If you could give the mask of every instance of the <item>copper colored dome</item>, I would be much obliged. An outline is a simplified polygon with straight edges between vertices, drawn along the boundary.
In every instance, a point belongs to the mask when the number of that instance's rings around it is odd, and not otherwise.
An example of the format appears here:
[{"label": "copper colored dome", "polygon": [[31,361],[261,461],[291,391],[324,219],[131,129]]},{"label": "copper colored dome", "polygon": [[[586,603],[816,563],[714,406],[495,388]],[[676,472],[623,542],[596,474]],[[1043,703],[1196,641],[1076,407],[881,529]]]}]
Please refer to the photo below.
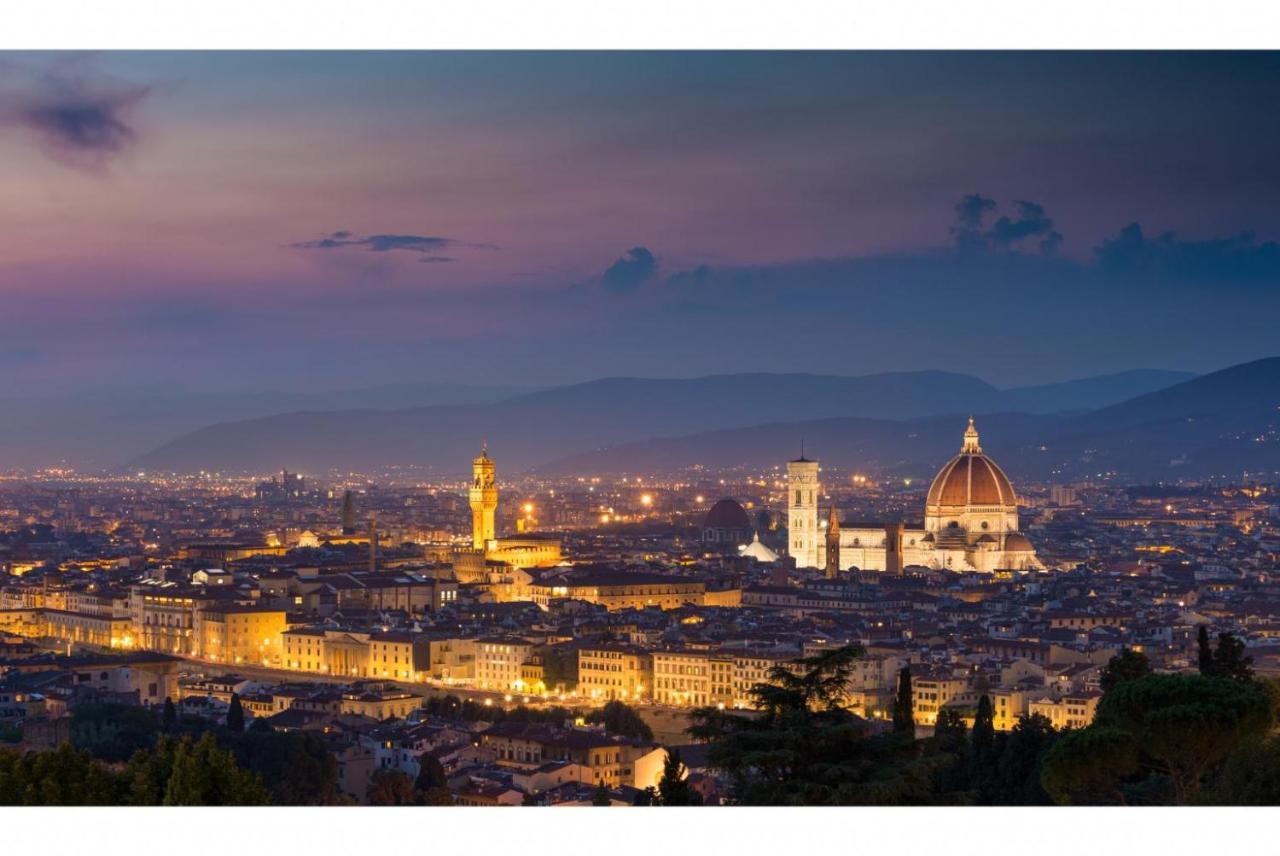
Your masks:
[{"label": "copper colored dome", "polygon": [[1001,506],[1011,507],[1017,504],[1012,484],[996,463],[982,453],[972,419],[965,434],[965,442],[961,453],[946,464],[938,473],[929,490],[926,502],[928,507]]},{"label": "copper colored dome", "polygon": [[715,503],[706,515],[703,524],[703,529],[724,529],[733,530],[737,529],[746,530],[751,528],[751,524],[745,509],[733,499],[725,498]]}]

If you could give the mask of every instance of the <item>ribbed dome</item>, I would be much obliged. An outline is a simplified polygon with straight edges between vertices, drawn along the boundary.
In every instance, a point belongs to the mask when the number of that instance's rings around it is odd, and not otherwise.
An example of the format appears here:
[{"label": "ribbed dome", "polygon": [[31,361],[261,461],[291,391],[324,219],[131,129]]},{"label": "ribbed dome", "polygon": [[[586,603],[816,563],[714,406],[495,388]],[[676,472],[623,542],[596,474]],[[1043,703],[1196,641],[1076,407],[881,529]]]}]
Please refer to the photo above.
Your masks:
[{"label": "ribbed dome", "polygon": [[971,418],[962,451],[939,471],[929,490],[926,502],[928,507],[1002,506],[1011,507],[1016,505],[1016,497],[1010,481],[996,463],[982,453],[975,427]]},{"label": "ribbed dome", "polygon": [[1022,551],[1033,552],[1034,548],[1029,539],[1020,533],[1013,533],[1006,537],[1004,549],[1007,551]]},{"label": "ribbed dome", "polygon": [[732,529],[750,530],[751,526],[747,513],[737,501],[729,498],[724,498],[715,503],[705,516],[703,524],[704,529]]}]

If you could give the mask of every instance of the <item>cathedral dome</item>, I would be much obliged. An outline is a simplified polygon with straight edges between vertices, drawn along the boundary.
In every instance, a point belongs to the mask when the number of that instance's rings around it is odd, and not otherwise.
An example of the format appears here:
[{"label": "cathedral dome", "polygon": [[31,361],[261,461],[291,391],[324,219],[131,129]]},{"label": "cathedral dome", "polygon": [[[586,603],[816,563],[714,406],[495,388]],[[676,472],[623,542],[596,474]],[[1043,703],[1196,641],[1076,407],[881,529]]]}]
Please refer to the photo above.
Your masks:
[{"label": "cathedral dome", "polygon": [[981,452],[976,429],[970,417],[961,453],[943,466],[931,484],[926,501],[926,508],[1016,507],[1016,498],[1011,482],[995,462]]},{"label": "cathedral dome", "polygon": [[703,529],[744,530],[751,530],[751,524],[744,508],[736,501],[729,498],[724,498],[715,503],[708,512],[703,523]]}]

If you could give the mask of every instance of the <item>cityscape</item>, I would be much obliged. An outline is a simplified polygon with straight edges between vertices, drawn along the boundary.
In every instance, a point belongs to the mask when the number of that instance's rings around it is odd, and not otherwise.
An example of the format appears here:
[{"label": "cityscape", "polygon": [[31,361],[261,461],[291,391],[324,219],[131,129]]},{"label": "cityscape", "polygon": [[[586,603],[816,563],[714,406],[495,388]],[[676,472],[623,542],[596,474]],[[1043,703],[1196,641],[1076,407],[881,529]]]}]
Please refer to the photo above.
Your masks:
[{"label": "cityscape", "polygon": [[[1267,806],[1280,801],[1280,225],[1274,206],[1278,61],[1270,54],[731,52],[106,52],[95,55],[13,52],[0,56],[0,171],[15,203],[0,221],[0,806],[688,807],[701,814],[734,806]],[[958,81],[990,80],[981,100]]]}]

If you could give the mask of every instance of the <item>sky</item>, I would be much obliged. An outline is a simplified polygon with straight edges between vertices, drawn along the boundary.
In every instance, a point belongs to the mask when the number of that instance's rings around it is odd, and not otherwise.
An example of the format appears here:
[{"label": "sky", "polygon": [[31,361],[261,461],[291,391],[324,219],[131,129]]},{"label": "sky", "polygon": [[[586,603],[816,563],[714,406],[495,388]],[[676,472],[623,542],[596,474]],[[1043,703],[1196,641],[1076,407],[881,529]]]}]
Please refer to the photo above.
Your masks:
[{"label": "sky", "polygon": [[388,383],[558,384],[614,375],[682,377],[722,372],[783,371],[851,374],[931,368],[970,373],[1003,387],[1144,367],[1206,371],[1280,352],[1274,322],[1280,309],[1280,110],[1280,55],[1228,53],[535,53],[0,53],[0,396],[140,389],[186,391],[319,390]]}]

